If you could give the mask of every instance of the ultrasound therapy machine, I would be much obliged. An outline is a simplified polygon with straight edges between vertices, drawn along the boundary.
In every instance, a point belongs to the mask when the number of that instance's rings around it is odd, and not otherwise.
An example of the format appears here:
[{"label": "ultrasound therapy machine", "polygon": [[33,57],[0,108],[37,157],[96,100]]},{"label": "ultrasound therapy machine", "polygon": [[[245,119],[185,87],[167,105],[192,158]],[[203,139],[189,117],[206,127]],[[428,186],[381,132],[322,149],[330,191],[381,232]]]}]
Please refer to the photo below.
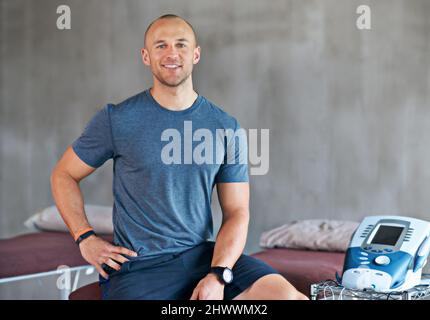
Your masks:
[{"label": "ultrasound therapy machine", "polygon": [[378,292],[385,292],[404,291],[424,283],[421,279],[422,269],[426,264],[430,249],[430,223],[419,219],[400,216],[369,216],[363,220],[353,235],[345,258],[342,277],[337,279],[345,288],[362,290],[371,289]]}]

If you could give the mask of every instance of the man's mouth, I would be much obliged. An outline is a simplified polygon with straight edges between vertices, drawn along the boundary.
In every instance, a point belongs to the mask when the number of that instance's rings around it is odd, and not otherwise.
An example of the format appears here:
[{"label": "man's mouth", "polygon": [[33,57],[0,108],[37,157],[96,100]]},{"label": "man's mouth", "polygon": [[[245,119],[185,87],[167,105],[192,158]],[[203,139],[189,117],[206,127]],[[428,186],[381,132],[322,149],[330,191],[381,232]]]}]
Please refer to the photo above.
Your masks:
[{"label": "man's mouth", "polygon": [[176,69],[182,67],[182,65],[176,64],[163,64],[162,66],[169,69]]}]

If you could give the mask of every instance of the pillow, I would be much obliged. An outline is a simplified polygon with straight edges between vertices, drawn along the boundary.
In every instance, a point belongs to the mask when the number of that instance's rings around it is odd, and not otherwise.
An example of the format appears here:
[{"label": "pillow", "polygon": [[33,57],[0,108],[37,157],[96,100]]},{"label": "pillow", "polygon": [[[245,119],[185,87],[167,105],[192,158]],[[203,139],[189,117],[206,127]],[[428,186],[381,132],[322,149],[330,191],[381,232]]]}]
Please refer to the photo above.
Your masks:
[{"label": "pillow", "polygon": [[260,240],[260,246],[266,248],[273,248],[277,247],[314,250],[329,251],[338,251],[345,252],[349,245],[352,236],[354,232],[359,226],[359,222],[349,221],[329,220],[315,219],[313,220],[308,220],[294,221],[268,231],[262,233]]},{"label": "pillow", "polygon": [[[60,214],[56,206],[55,205],[44,209],[27,219],[24,224],[27,228],[33,231],[60,231],[69,232],[69,231]],[[89,223],[96,233],[105,234],[113,234],[112,211],[112,207],[96,205],[85,205],[84,207]]]}]

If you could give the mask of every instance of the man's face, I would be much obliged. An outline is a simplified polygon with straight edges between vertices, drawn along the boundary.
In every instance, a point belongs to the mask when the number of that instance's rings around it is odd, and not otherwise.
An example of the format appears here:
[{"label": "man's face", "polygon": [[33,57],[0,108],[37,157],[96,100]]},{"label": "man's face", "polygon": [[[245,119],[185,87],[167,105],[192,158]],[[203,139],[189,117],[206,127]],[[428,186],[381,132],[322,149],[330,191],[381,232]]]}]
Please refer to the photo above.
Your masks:
[{"label": "man's face", "polygon": [[192,30],[187,23],[182,20],[177,18],[171,19],[162,19],[157,21],[152,25],[147,34],[145,48],[142,49],[142,56],[144,64],[150,66],[152,72],[155,78],[164,85],[171,87],[176,87],[180,85],[188,79],[192,72],[194,64],[198,63],[200,56],[200,47],[196,47],[195,38]]}]

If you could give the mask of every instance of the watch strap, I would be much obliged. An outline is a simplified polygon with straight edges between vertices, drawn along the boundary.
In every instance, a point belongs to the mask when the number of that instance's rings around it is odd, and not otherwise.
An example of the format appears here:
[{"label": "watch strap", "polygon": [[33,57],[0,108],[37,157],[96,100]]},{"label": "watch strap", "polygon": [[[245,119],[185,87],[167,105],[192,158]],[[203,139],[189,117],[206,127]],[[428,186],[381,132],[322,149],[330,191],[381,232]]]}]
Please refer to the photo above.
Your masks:
[{"label": "watch strap", "polygon": [[78,246],[82,241],[92,235],[96,235],[96,234],[93,229],[89,230],[80,235],[75,241]]},{"label": "watch strap", "polygon": [[227,285],[228,283],[224,280],[223,275],[224,270],[229,268],[220,266],[215,266],[210,268],[210,272],[208,273],[213,273],[217,275],[219,280],[224,284]]},{"label": "watch strap", "polygon": [[211,267],[210,271],[213,272],[218,273],[216,274],[220,274],[222,275],[223,270],[224,272],[225,267],[217,266],[213,266],[215,267]]}]

